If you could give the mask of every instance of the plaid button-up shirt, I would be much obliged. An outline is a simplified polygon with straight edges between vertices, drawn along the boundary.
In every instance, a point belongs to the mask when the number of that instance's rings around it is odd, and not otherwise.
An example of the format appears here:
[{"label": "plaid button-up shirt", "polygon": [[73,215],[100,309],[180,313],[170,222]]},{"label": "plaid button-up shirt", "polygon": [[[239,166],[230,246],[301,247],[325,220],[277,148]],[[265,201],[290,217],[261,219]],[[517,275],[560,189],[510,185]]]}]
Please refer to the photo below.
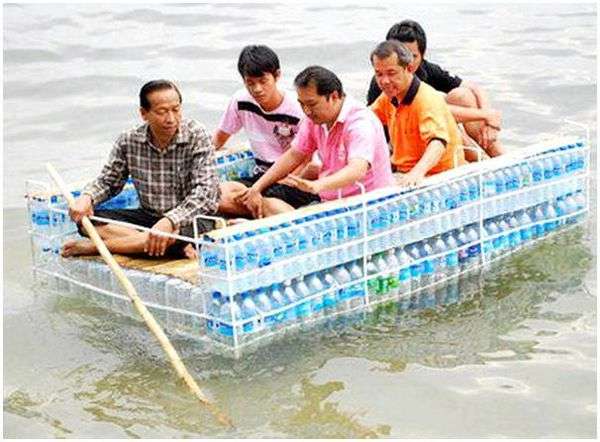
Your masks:
[{"label": "plaid button-up shirt", "polygon": [[178,132],[168,147],[162,150],[153,145],[151,141],[149,125],[145,124],[121,134],[115,143],[108,160],[98,177],[84,188],[84,193],[89,194],[96,205],[118,194],[124,186],[129,175],[131,175],[141,203],[141,207],[158,216],[165,216],[176,226],[189,225],[195,216],[201,214],[210,215],[216,212],[220,195],[218,179],[215,169],[214,149],[210,136],[201,124],[193,120],[182,120]]}]

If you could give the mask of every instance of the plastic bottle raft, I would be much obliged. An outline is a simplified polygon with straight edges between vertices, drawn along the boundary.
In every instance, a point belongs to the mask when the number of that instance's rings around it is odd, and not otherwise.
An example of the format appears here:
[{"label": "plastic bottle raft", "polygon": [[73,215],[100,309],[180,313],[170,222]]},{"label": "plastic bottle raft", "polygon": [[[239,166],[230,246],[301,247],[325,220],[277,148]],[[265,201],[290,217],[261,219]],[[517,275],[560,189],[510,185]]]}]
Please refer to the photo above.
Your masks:
[{"label": "plastic bottle raft", "polygon": [[[564,228],[582,222],[589,209],[589,146],[582,140],[563,139],[513,151],[504,156],[464,166],[427,178],[423,186],[410,190],[395,187],[307,207],[292,212],[216,230],[194,239],[199,246],[198,263],[186,260],[168,265],[161,261],[120,259],[127,273],[143,300],[162,320],[167,329],[207,340],[219,347],[236,351],[271,336],[341,314],[364,310],[381,302],[395,300],[406,303],[417,294],[422,299],[437,299],[438,304],[461,297],[461,281],[470,273]],[[61,245],[67,238],[76,236],[76,227],[67,217],[63,199],[53,194],[48,186],[29,182],[28,205],[30,216],[34,271],[39,275],[48,276],[60,291],[86,291],[105,307],[133,316],[130,304],[106,264],[94,259],[62,259],[58,253]],[[252,166],[252,156],[243,151],[218,160],[219,175],[224,179],[247,176]],[[136,207],[136,190],[128,183],[122,193],[108,202],[109,207]],[[181,268],[178,272],[160,273],[176,264]]]}]

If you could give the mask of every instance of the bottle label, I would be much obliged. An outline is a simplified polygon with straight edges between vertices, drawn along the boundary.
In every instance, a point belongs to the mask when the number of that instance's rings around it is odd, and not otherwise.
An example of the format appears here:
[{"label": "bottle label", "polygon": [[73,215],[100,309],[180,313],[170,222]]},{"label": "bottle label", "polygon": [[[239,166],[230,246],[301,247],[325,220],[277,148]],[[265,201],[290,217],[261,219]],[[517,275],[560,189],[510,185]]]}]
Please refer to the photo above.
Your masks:
[{"label": "bottle label", "polygon": [[449,253],[446,257],[446,265],[449,267],[457,266],[459,261],[458,253],[454,252],[453,253]]},{"label": "bottle label", "polygon": [[219,333],[223,335],[228,337],[232,337],[233,335],[233,327],[230,325],[225,324],[221,323],[219,329]]},{"label": "bottle label", "polygon": [[310,310],[310,303],[307,301],[296,306],[296,314],[298,318],[304,318],[309,316],[311,311]]},{"label": "bottle label", "polygon": [[399,273],[399,280],[402,281],[406,281],[410,279],[411,275],[410,268],[408,267],[401,269]]},{"label": "bottle label", "polygon": [[283,254],[283,247],[277,238],[275,238],[273,250],[273,256],[275,259],[279,259],[282,258]]},{"label": "bottle label", "polygon": [[237,271],[241,271],[244,269],[245,265],[245,256],[241,254],[236,254],[235,259],[235,267]]},{"label": "bottle label", "polygon": [[421,264],[414,264],[410,266],[410,273],[412,278],[416,278],[419,277],[422,272],[422,268]]}]

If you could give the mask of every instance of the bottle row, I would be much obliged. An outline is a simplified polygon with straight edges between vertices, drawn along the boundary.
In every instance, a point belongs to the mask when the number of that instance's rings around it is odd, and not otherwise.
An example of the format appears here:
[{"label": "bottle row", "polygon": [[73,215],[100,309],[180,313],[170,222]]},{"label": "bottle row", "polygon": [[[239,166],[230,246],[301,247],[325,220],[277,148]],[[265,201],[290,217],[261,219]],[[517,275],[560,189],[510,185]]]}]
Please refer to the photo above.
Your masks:
[{"label": "bottle row", "polygon": [[254,176],[254,169],[256,165],[253,152],[251,150],[247,150],[228,154],[217,157],[216,162],[216,168],[220,181],[226,181],[247,178]]},{"label": "bottle row", "polygon": [[484,258],[488,260],[513,252],[529,241],[540,238],[554,231],[561,225],[578,221],[579,216],[567,217],[585,208],[576,204],[577,197],[570,195],[552,204],[547,203],[499,217],[487,219],[484,224],[483,249],[476,223],[423,241],[375,254],[370,256],[366,265],[366,291],[363,281],[363,260],[357,260],[290,280],[242,292],[239,297],[229,297],[218,291],[213,291],[211,302],[208,308],[208,332],[231,338],[237,326],[239,336],[263,333],[295,323],[303,323],[335,311],[347,311],[365,303],[368,292],[370,302],[375,302],[378,297],[395,297],[432,287],[445,290],[448,286],[448,280],[479,266]]},{"label": "bottle row", "polygon": [[[208,292],[205,288],[163,275],[131,270],[125,272],[145,302],[181,310],[178,320],[187,321],[195,314],[205,314],[207,321],[199,321],[213,338],[231,344],[235,334],[239,342],[251,341],[261,335],[299,323],[305,323],[316,319],[399,296],[409,303],[407,295],[419,292],[424,307],[441,299],[451,302],[459,297],[465,273],[479,266],[484,261],[511,253],[532,240],[540,238],[554,231],[562,225],[579,221],[586,200],[579,193],[558,198],[552,205],[548,203],[485,220],[483,237],[480,241],[477,223],[421,241],[370,255],[365,265],[361,258],[289,280],[243,291],[240,296],[231,297],[217,291]],[[72,278],[115,293],[122,293],[120,285],[107,266],[99,261],[58,258],[64,268],[64,273]],[[122,313],[131,314],[131,306],[129,302],[102,296],[109,301],[109,308],[120,306]]]},{"label": "bottle row", "polygon": [[[77,230],[75,225],[70,219],[67,213],[68,209],[68,205],[64,197],[60,195],[53,195],[48,199],[35,196],[31,198],[29,207],[31,220],[30,226],[34,233],[48,237],[58,235],[71,234]],[[139,198],[131,178],[129,178],[123,189],[119,194],[97,206],[97,209],[127,209],[139,207]],[[78,198],[82,192],[80,190],[72,191],[73,198]]]},{"label": "bottle row", "polygon": [[[253,231],[237,236],[236,241],[226,249],[222,244],[203,244],[200,256],[200,274],[224,293],[235,293],[246,287],[255,288],[259,281],[281,281],[312,272],[360,257],[365,254],[363,230],[363,213],[355,208],[343,208],[273,227],[260,229],[257,234]],[[480,218],[479,207],[474,204],[449,212],[437,212],[414,224],[403,222],[405,218],[419,220],[422,213],[418,208],[411,212],[410,207],[422,207],[427,191],[418,198],[413,195],[408,200],[414,204],[410,206],[402,200],[368,209],[367,223],[370,236],[366,242],[366,254],[370,255],[403,244],[413,243],[428,238],[477,222]],[[582,178],[580,183],[575,180],[570,180],[553,190],[553,194],[559,194],[558,199],[545,194],[532,198],[525,193],[519,194],[524,198],[507,198],[506,202],[498,199],[495,203],[498,208],[502,203],[502,211],[482,209],[485,217],[492,217],[533,206],[540,201],[559,201],[559,208],[568,201],[569,206],[582,206],[585,202],[585,197],[580,189],[572,193],[572,188],[585,185]],[[293,259],[302,254],[302,260]]]}]

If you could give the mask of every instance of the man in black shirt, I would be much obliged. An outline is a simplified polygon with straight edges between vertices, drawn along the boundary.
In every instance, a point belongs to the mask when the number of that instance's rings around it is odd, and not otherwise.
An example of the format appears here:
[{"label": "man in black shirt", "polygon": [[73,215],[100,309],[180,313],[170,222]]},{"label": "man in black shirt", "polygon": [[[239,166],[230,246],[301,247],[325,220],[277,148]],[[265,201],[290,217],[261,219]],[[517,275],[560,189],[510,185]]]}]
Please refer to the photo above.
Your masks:
[{"label": "man in black shirt", "polygon": [[[413,54],[413,61],[409,67],[417,77],[439,91],[446,94],[446,100],[454,117],[458,123],[463,123],[464,129],[463,137],[465,145],[474,144],[469,141],[474,140],[488,155],[494,157],[502,154],[506,151],[498,139],[501,122],[501,113],[489,106],[487,96],[483,90],[473,83],[464,81],[460,77],[449,74],[438,65],[423,59],[426,49],[426,36],[424,30],[417,22],[410,20],[405,20],[392,26],[388,32],[386,40],[394,39],[402,42]],[[369,89],[367,98],[368,106],[382,93],[373,76]],[[465,159],[474,162],[477,158],[477,154],[470,150],[465,150]]]}]

